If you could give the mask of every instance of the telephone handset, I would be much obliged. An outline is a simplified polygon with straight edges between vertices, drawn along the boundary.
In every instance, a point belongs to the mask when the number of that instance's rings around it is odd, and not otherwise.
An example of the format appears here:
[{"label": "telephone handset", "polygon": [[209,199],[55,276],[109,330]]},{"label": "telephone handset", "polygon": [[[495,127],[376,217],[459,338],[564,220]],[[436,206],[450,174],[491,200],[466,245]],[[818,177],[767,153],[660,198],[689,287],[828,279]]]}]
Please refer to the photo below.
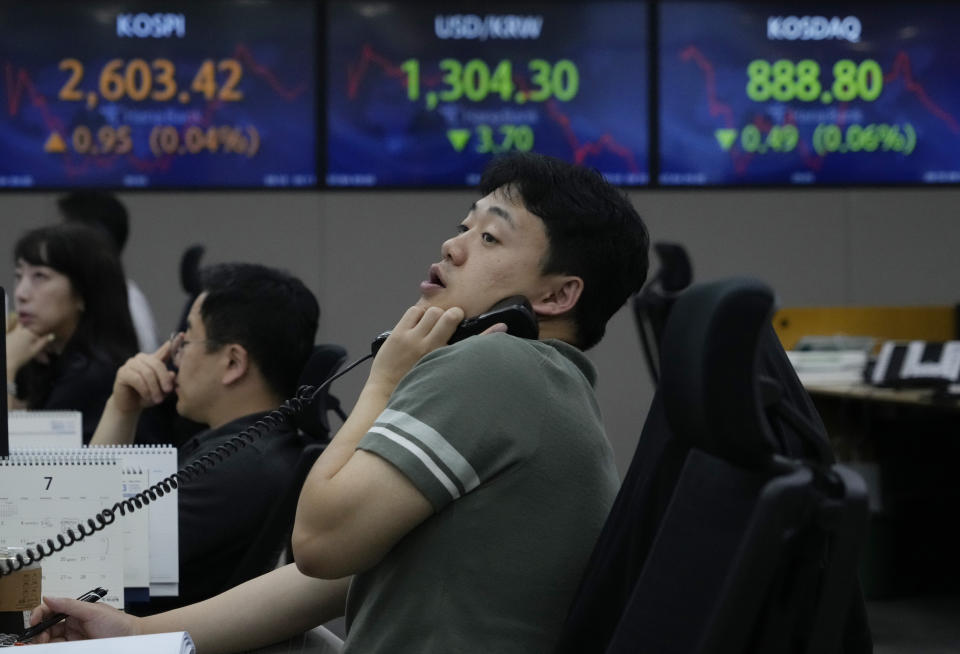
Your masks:
[{"label": "telephone handset", "polygon": [[[76,532],[71,528],[51,539],[26,549],[26,555],[17,553],[15,563],[9,560],[0,569],[0,577],[13,573],[101,530],[115,521],[117,512],[122,516],[141,508],[176,489],[180,481],[189,480],[211,469],[242,447],[254,442],[261,432],[293,419],[312,403],[322,390],[334,381],[374,355],[391,332],[384,332],[373,342],[370,353],[355,361],[317,386],[301,386],[298,393],[262,419],[219,446],[212,452],[197,458],[172,475],[154,484],[145,490],[102,510],[94,517],[78,523]],[[505,323],[510,334],[525,338],[537,338],[539,333],[536,316],[528,300],[522,296],[513,296],[500,301],[483,314],[463,321],[450,339],[451,343],[482,332],[496,323]]]},{"label": "telephone handset", "polygon": [[[516,295],[504,299],[497,303],[487,311],[477,316],[465,319],[457,328],[448,343],[452,344],[471,336],[479,334],[497,323],[504,323],[507,327],[507,333],[521,338],[536,339],[539,335],[539,328],[536,316],[529,301],[523,295]],[[379,335],[371,344],[371,352],[374,356],[391,332],[387,331]]]}]

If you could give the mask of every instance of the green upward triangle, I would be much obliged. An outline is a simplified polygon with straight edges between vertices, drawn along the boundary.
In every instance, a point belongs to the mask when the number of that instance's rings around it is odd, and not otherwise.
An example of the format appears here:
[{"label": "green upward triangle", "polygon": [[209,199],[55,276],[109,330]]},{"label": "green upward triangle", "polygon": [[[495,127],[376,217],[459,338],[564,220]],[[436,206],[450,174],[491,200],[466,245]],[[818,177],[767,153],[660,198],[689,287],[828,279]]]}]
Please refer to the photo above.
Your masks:
[{"label": "green upward triangle", "polygon": [[448,139],[456,151],[461,152],[466,145],[470,137],[470,130],[466,129],[450,129],[446,131]]},{"label": "green upward triangle", "polygon": [[730,149],[737,136],[737,130],[733,129],[715,129],[715,137],[720,145],[725,151]]}]

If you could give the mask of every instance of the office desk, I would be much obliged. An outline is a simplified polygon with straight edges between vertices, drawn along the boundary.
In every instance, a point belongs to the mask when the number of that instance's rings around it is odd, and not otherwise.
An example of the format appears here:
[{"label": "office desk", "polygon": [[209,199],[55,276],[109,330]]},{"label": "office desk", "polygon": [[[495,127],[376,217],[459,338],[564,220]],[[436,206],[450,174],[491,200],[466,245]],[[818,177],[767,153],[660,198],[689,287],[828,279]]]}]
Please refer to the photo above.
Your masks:
[{"label": "office desk", "polygon": [[[838,458],[842,461],[875,460],[878,454],[894,449],[902,449],[909,444],[919,449],[915,454],[927,459],[947,447],[952,451],[955,442],[960,442],[960,398],[944,398],[935,396],[932,390],[880,388],[861,383],[844,385],[828,385],[804,384],[824,422]],[[946,444],[936,445],[937,440],[944,440]]]},{"label": "office desk", "polygon": [[956,397],[945,399],[936,398],[932,390],[926,389],[898,389],[877,387],[861,383],[842,385],[833,385],[803,384],[816,403],[818,397],[844,399],[855,401],[902,404],[956,412],[960,412],[960,398]]},{"label": "office desk", "polygon": [[872,599],[960,592],[960,539],[954,533],[953,524],[960,512],[960,399],[936,400],[930,391],[911,389],[899,390],[873,387],[863,384],[810,386],[806,386],[824,422],[838,460],[861,471],[873,496],[870,532],[864,553],[861,575],[866,595]]}]

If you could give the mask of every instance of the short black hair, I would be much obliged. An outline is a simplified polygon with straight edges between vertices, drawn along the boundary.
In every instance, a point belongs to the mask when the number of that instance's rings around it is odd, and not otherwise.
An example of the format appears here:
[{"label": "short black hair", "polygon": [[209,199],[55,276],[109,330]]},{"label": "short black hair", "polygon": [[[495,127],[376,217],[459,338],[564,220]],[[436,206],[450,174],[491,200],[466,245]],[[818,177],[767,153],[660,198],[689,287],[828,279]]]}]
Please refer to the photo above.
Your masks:
[{"label": "short black hair", "polygon": [[101,191],[80,190],[61,197],[57,200],[58,207],[64,219],[68,221],[80,222],[101,230],[110,238],[118,253],[122,253],[128,239],[129,233],[128,213],[125,207],[113,194]]},{"label": "short black hair", "polygon": [[320,313],[319,305],[314,295],[300,280],[284,271],[257,264],[243,263],[222,263],[201,269],[202,292],[207,293],[199,309],[211,351],[223,344],[234,343],[242,345],[256,364],[270,388],[279,396],[288,397],[295,393],[299,376],[312,352]]},{"label": "short black hair", "polygon": [[118,365],[137,352],[137,338],[129,311],[126,279],[115,249],[102,232],[80,223],[63,223],[37,228],[26,233],[14,244],[14,262],[21,260],[31,265],[47,266],[66,276],[77,294],[83,300],[84,308],[76,329],[67,346],[89,354],[105,352],[114,364]]},{"label": "short black hair", "polygon": [[624,193],[607,182],[599,172],[552,157],[533,153],[516,152],[493,159],[485,170],[479,185],[480,194],[487,195],[498,190],[513,202],[517,202],[544,222],[549,243],[549,252],[542,266],[542,273],[576,275],[584,280],[584,288],[573,314],[577,332],[575,345],[585,350],[599,342],[604,334],[607,321],[645,283],[648,267],[649,234],[640,216]]}]

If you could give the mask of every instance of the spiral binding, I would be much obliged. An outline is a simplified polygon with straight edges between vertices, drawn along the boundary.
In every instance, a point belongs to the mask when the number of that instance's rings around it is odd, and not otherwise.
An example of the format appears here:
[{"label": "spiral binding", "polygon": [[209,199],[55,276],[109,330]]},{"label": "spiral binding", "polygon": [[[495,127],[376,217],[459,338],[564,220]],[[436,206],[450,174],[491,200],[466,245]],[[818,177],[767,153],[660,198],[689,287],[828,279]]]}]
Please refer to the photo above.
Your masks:
[{"label": "spiral binding", "polygon": [[115,521],[117,511],[122,516],[148,505],[178,487],[180,481],[189,481],[212,469],[241,449],[262,436],[264,431],[273,430],[292,420],[314,401],[321,391],[338,378],[373,356],[369,354],[355,361],[317,386],[301,386],[295,396],[287,400],[279,407],[255,423],[218,446],[213,450],[195,459],[176,472],[135,495],[115,503],[112,507],[103,509],[92,518],[78,524],[79,536],[70,528],[43,543],[38,543],[35,548],[26,548],[26,554],[17,554],[14,561],[8,559],[0,567],[0,577],[14,573],[102,530]]}]

